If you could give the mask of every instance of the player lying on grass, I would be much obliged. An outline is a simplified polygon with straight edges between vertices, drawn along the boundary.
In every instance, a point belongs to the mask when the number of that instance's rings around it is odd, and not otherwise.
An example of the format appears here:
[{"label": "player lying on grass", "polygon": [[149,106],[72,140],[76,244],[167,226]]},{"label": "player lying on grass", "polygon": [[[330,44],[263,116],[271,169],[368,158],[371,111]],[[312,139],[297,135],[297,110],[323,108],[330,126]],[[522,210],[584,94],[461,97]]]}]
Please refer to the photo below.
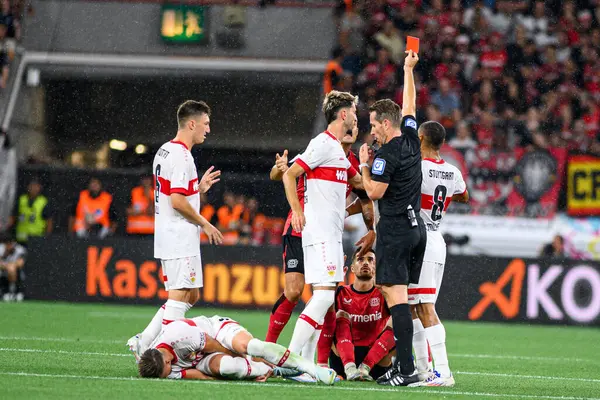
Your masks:
[{"label": "player lying on grass", "polygon": [[[163,330],[155,339],[149,349],[145,350],[139,359],[138,368],[141,376],[150,378],[195,379],[206,379],[206,375],[215,375],[223,377],[240,379],[261,377],[265,378],[269,376],[272,367],[264,363],[249,360],[246,356],[258,357],[273,365],[296,370],[307,373],[322,383],[333,385],[337,373],[330,369],[321,367],[277,344],[264,342],[255,338],[237,322],[225,317],[215,316],[209,318],[201,316],[190,319],[177,320],[165,326]],[[213,354],[219,354],[218,358]]]},{"label": "player lying on grass", "polygon": [[395,348],[394,334],[388,325],[391,321],[389,312],[382,294],[375,286],[375,253],[370,249],[359,255],[359,248],[353,256],[352,271],[355,275],[355,282],[351,285],[340,286],[337,290],[336,297],[337,321],[334,340],[335,345],[330,354],[330,365],[339,375],[343,376],[348,380],[364,380],[371,381],[380,377],[391,364],[392,360],[390,352]]}]

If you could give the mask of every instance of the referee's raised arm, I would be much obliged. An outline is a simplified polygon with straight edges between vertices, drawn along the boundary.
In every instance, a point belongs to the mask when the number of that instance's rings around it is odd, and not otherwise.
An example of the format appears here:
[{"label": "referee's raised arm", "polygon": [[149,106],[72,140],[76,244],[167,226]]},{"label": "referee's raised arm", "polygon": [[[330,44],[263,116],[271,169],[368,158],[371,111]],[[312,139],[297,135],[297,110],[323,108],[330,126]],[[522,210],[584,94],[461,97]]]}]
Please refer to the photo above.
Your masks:
[{"label": "referee's raised arm", "polygon": [[384,295],[392,317],[394,334],[396,341],[396,364],[377,381],[381,384],[395,386],[406,386],[419,381],[418,375],[415,371],[412,356],[413,323],[408,304],[408,284],[418,282],[427,238],[424,224],[419,214],[421,206],[421,187],[422,175],[420,141],[418,137],[416,116],[416,99],[413,69],[419,60],[415,52],[409,51],[404,63],[404,86],[402,111],[397,104],[388,99],[375,102],[370,108],[371,133],[380,147],[374,156],[366,144],[362,146],[359,155],[364,186],[370,198],[378,201],[380,218],[377,224],[376,265],[376,281]]}]

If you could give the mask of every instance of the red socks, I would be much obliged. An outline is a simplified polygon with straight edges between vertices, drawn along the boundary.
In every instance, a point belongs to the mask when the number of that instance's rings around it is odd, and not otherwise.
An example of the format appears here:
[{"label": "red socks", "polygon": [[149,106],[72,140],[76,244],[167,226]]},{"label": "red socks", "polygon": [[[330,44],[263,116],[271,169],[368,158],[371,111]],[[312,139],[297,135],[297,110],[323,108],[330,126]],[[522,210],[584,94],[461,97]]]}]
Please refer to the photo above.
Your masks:
[{"label": "red socks", "polygon": [[322,331],[318,342],[317,349],[317,363],[320,364],[327,365],[328,363],[330,353],[336,328],[336,314],[334,310],[329,310],[325,316]]},{"label": "red socks", "polygon": [[297,303],[292,303],[282,294],[281,296],[275,304],[273,308],[269,323],[267,335],[265,341],[268,342],[276,343],[282,331],[288,322]]},{"label": "red socks", "polygon": [[363,364],[367,365],[371,369],[378,363],[388,354],[394,349],[395,345],[395,341],[392,328],[386,328],[384,331],[373,345],[364,360],[363,359]]},{"label": "red socks", "polygon": [[344,366],[350,362],[354,363],[355,361],[354,346],[352,342],[351,328],[350,321],[346,318],[339,318],[336,322],[336,334],[337,342],[336,347],[338,351],[340,357]]}]

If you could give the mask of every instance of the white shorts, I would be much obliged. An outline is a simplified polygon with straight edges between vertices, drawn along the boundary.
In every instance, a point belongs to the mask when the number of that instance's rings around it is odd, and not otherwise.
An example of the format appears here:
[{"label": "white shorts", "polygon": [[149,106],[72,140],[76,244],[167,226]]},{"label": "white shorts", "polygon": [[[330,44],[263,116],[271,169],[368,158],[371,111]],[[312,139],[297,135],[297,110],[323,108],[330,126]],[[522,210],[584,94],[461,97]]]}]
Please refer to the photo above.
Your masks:
[{"label": "white shorts", "polygon": [[444,239],[439,231],[428,231],[427,236],[427,243],[425,253],[418,284],[410,284],[408,288],[408,303],[412,305],[422,303],[436,303],[441,285],[444,271],[446,254],[446,245]]},{"label": "white shorts", "polygon": [[161,259],[161,263],[165,289],[168,291],[172,289],[201,288],[203,285],[202,264],[200,255],[196,256],[173,259]]},{"label": "white shorts", "polygon": [[192,319],[200,329],[204,330],[222,345],[229,350],[233,351],[232,344],[234,337],[241,332],[249,332],[237,322],[227,317],[225,317],[216,315],[212,317],[206,317],[202,316],[193,318]]},{"label": "white shorts", "polygon": [[308,284],[329,283],[333,284],[344,281],[344,272],[343,274],[344,260],[343,247],[341,242],[333,241],[313,244],[314,245],[303,246],[305,277],[305,282]]},{"label": "white shorts", "polygon": [[200,361],[196,366],[195,368],[206,375],[211,376],[218,376],[218,371],[217,374],[213,373],[214,372],[210,370],[210,361],[215,357],[219,355],[224,355],[224,353],[211,353],[207,355],[202,359]]}]

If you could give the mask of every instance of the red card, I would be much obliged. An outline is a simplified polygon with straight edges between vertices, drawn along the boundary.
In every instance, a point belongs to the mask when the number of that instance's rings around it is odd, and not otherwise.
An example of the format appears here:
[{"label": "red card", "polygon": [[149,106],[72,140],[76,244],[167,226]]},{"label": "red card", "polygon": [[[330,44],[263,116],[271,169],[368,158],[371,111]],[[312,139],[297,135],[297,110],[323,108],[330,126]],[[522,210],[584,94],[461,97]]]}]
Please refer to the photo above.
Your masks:
[{"label": "red card", "polygon": [[407,36],[407,42],[406,49],[407,51],[411,50],[418,54],[419,50],[419,38],[410,36]]}]

